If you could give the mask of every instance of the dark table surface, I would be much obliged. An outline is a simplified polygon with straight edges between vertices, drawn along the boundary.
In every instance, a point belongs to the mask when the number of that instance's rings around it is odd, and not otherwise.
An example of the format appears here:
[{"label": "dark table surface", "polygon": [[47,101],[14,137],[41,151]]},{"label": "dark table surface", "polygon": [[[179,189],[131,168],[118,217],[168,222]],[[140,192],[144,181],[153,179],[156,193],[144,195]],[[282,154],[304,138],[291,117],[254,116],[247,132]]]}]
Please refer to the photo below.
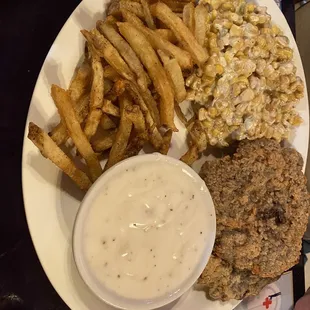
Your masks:
[{"label": "dark table surface", "polygon": [[[0,228],[0,310],[16,309],[57,310],[68,309],[53,288],[46,277],[35,252],[28,230],[24,212],[21,185],[21,155],[23,134],[27,112],[33,90],[40,68],[51,45],[62,26],[73,10],[79,4],[80,0],[55,0],[51,1],[37,0],[1,0],[0,5],[0,97],[1,102],[0,119],[0,161],[2,165],[0,175],[1,185]],[[293,2],[288,0],[283,2],[283,9],[291,26],[294,30],[294,19]]]}]

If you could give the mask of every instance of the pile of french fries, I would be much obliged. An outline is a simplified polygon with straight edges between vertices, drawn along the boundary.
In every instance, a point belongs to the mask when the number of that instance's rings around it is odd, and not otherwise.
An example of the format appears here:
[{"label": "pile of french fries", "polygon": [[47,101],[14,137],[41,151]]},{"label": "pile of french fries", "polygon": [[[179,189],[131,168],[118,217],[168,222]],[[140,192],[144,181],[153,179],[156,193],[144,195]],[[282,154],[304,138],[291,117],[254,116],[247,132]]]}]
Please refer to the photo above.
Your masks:
[{"label": "pile of french fries", "polygon": [[[95,29],[80,31],[86,40],[83,64],[78,67],[67,90],[55,85],[51,85],[51,94],[61,118],[60,123],[47,134],[34,123],[30,122],[28,138],[38,147],[44,157],[49,159],[62,170],[83,190],[87,190],[105,170],[126,158],[137,155],[148,142],[156,151],[167,154],[171,143],[172,133],[178,131],[174,122],[175,112],[186,127],[189,123],[180,109],[180,103],[185,100],[187,94],[183,77],[196,66],[201,66],[208,60],[208,53],[201,43],[204,39],[203,27],[204,21],[197,6],[190,0],[163,0],[163,2],[148,2],[148,0],[121,0],[112,2],[108,9],[106,19],[97,21]],[[195,134],[189,142],[189,151],[181,159],[190,165],[198,158],[199,147],[195,145]],[[68,138],[76,148],[75,154],[86,163],[87,173],[78,169],[68,151]],[[108,154],[108,159],[103,170],[100,164],[102,154]]]}]

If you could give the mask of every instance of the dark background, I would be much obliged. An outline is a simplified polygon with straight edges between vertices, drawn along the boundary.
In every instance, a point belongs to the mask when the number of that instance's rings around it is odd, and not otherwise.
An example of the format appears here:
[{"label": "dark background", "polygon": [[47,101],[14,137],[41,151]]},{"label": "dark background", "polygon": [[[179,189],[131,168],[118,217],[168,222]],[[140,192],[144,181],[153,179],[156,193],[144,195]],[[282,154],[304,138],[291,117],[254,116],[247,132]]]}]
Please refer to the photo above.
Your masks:
[{"label": "dark background", "polygon": [[80,1],[76,0],[55,0],[51,1],[37,0],[0,0],[0,103],[0,183],[1,198],[0,207],[0,299],[0,310],[12,309],[8,306],[12,298],[16,304],[20,303],[19,298],[23,300],[24,305],[19,309],[35,309],[60,310],[68,308],[62,301],[50,284],[38,260],[30,238],[24,213],[21,186],[21,157],[23,133],[30,100],[37,77],[46,55],[52,43],[66,20]]},{"label": "dark background", "polygon": [[[18,309],[59,310],[68,309],[52,287],[44,273],[36,255],[28,230],[24,212],[21,187],[21,157],[23,133],[28,109],[32,93],[40,68],[51,45],[66,20],[80,1],[76,0],[55,0],[51,1],[39,0],[0,0],[0,121],[0,191],[1,195],[0,206],[0,310]],[[294,31],[294,20],[293,1],[284,0],[283,10]]]}]

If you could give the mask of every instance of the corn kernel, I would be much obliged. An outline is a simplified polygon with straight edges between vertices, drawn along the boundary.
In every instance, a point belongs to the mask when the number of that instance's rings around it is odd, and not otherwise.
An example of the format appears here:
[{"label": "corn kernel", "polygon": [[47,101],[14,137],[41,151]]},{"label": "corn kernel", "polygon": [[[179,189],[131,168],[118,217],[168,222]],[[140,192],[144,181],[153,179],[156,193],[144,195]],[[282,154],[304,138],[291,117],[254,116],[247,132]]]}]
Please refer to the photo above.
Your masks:
[{"label": "corn kernel", "polygon": [[211,107],[209,108],[208,109],[208,115],[212,118],[216,118],[214,117],[218,116],[218,111],[215,107]]},{"label": "corn kernel", "polygon": [[253,13],[256,7],[256,5],[252,3],[248,3],[247,5],[246,3],[245,10],[245,14],[248,13]]},{"label": "corn kernel", "polygon": [[273,34],[277,36],[278,35],[282,35],[283,32],[282,31],[278,26],[274,25],[272,25],[272,30]]},{"label": "corn kernel", "polygon": [[222,65],[218,64],[216,64],[215,67],[215,71],[218,75],[222,75],[224,71],[224,69]]},{"label": "corn kernel", "polygon": [[220,6],[220,10],[222,11],[226,11],[235,12],[235,8],[233,4],[234,3],[229,2],[225,2]]},{"label": "corn kernel", "polygon": [[291,122],[292,125],[294,126],[298,126],[302,124],[303,123],[303,119],[298,115],[295,115]]}]

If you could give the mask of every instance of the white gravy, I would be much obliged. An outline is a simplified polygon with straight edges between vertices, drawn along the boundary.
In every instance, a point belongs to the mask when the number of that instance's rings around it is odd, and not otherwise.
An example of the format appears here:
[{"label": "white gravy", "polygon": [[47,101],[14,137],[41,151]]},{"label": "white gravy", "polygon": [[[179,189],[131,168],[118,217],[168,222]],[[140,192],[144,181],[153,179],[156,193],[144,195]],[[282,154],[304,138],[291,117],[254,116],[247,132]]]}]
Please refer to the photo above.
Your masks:
[{"label": "white gravy", "polygon": [[199,183],[180,167],[161,161],[150,163],[141,163],[123,171],[109,179],[101,192],[94,201],[85,223],[83,235],[83,249],[90,269],[93,274],[106,288],[126,298],[145,299],[175,293],[178,288],[191,274],[194,268],[201,258],[208,237],[206,228],[208,213],[207,208],[201,194],[203,189]]}]

